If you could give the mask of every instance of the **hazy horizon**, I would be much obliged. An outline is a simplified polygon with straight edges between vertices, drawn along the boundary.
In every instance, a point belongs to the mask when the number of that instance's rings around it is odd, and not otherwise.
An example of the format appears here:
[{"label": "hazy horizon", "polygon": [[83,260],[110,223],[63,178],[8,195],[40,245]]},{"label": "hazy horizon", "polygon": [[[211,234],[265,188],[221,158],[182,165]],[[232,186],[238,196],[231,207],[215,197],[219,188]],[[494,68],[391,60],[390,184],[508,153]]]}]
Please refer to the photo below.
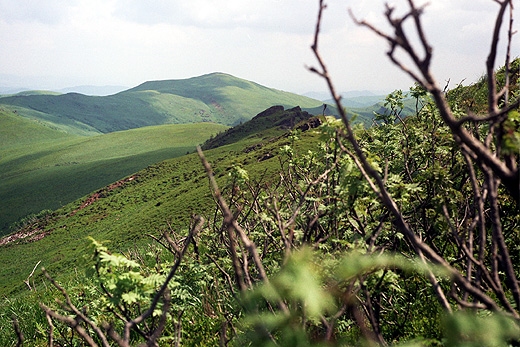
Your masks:
[{"label": "hazy horizon", "polygon": [[[63,93],[76,92],[87,95],[100,96],[112,95],[125,90],[130,89],[148,81],[143,81],[143,82],[133,86],[109,85],[79,85],[54,88],[42,88],[38,86],[33,86],[9,87],[0,85],[0,95],[5,94],[13,94],[26,91],[34,91],[39,90],[57,92]],[[383,95],[392,91],[376,90],[346,90],[340,92],[340,93],[349,95],[346,97],[352,97],[370,95]],[[330,99],[330,93],[327,91],[322,91],[310,90],[303,93],[296,93],[289,90],[288,92],[306,96],[320,100],[325,100]],[[265,87],[272,88],[271,86],[265,85]],[[191,76],[195,78],[200,76]],[[0,80],[2,77],[0,74]]]},{"label": "hazy horizon", "polygon": [[[49,89],[53,90],[76,86],[135,86],[149,80],[182,79],[220,71],[276,89],[302,94],[312,91],[321,92],[326,90],[325,82],[306,68],[317,64],[311,50],[319,0],[223,0],[218,2],[209,0],[172,1],[162,0],[72,0],[65,3],[57,0],[42,2],[31,0],[0,0],[0,87]],[[369,31],[354,24],[347,11],[350,7],[358,18],[364,18],[383,30],[389,29],[384,18],[385,0],[329,0],[323,18],[320,48],[338,90],[406,90],[413,84],[412,80],[389,61],[386,55],[387,43]],[[483,75],[498,5],[492,0],[431,0],[423,17],[426,35],[434,49],[432,67],[439,84],[451,79],[453,86],[461,81],[473,82]],[[505,37],[501,38],[497,65],[503,65]],[[402,13],[408,8],[405,0],[394,1],[397,13]],[[520,47],[514,47],[513,57],[520,56]]]}]

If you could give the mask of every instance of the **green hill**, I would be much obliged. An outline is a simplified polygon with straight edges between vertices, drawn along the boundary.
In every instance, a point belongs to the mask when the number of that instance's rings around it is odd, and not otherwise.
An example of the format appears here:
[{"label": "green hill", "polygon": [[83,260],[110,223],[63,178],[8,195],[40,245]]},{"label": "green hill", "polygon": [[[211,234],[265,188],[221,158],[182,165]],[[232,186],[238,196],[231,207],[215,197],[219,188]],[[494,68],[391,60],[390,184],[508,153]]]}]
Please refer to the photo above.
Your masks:
[{"label": "green hill", "polygon": [[[80,264],[88,246],[87,234],[99,239],[109,238],[116,249],[123,250],[149,241],[146,233],[156,234],[168,227],[168,223],[174,228],[186,228],[192,213],[213,214],[213,200],[204,170],[197,155],[193,153],[154,164],[125,178],[87,195],[81,193],[82,197],[52,213],[47,221],[27,226],[17,234],[0,241],[0,262],[6,265],[0,268],[0,295],[20,289],[24,279],[37,261],[41,260],[42,264],[56,273],[69,271]],[[253,138],[249,138],[207,151],[206,155],[213,165],[215,176],[225,186],[231,166],[238,164],[246,168],[253,177],[268,176],[278,170],[279,162],[276,155],[280,147],[290,142],[284,135],[287,129],[277,131],[257,132]],[[281,122],[294,120],[295,110],[279,111],[265,118]],[[107,162],[113,164],[117,159],[111,162],[107,159],[98,161],[90,166],[83,177],[76,174],[79,179],[84,179]],[[91,143],[91,148],[100,148],[89,141],[103,141],[108,135],[87,138],[86,142],[71,142],[72,148]],[[110,134],[121,138],[121,143],[129,133],[149,134],[148,128]],[[310,131],[304,131],[310,147],[317,135]],[[6,260],[17,258],[20,254],[25,254],[16,265]],[[126,158],[119,158],[120,163],[124,163]],[[166,127],[156,127],[155,132]],[[188,132],[192,125],[185,125]],[[46,236],[37,242],[38,236]],[[169,127],[174,130],[179,125]],[[105,143],[119,141],[113,139]],[[252,142],[259,144],[251,147]],[[84,154],[86,162],[89,156]]]},{"label": "green hill", "polygon": [[194,150],[196,145],[201,143],[212,135],[225,130],[226,126],[210,123],[186,124],[175,124],[147,127],[103,135],[91,136],[72,135],[51,126],[46,122],[26,118],[5,109],[0,109],[0,235],[6,234],[8,225],[29,214],[38,212],[44,209],[55,209],[86,194],[156,162],[185,154]]},{"label": "green hill", "polygon": [[146,82],[134,88],[109,96],[88,96],[76,93],[53,95],[46,95],[42,93],[24,93],[0,98],[0,104],[12,106],[21,115],[46,121],[61,127],[65,126],[103,133],[154,125],[210,122],[228,125],[233,125],[249,120],[252,116],[273,105],[282,105],[286,107],[300,106],[304,108],[318,107],[322,102],[291,93],[265,87],[258,84],[221,73],[213,73],[188,79]]},{"label": "green hill", "polygon": [[[158,161],[184,154],[213,135],[226,129],[226,124],[237,124],[246,121],[259,112],[275,104],[291,107],[298,105],[318,109],[321,102],[294,94],[272,89],[222,73],[216,73],[183,80],[176,80],[147,82],[126,91],[110,96],[88,96],[76,93],[61,94],[42,91],[28,91],[0,98],[0,235],[5,234],[10,224],[25,216],[46,209],[55,209],[79,197]],[[119,133],[119,130],[136,129],[128,132]],[[106,133],[111,133],[106,136],[97,136]]]}]

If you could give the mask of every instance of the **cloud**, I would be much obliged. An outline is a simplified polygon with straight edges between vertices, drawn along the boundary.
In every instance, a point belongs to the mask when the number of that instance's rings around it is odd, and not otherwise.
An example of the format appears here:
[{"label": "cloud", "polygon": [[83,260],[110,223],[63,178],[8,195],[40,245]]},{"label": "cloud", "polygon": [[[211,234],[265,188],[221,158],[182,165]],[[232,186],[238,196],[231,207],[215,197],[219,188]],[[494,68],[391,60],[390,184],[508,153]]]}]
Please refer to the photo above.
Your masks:
[{"label": "cloud", "polygon": [[[150,79],[184,78],[216,71],[226,72],[280,89],[303,92],[325,88],[322,81],[304,68],[316,62],[310,50],[318,7],[318,0],[49,0],[0,0],[0,73],[22,76],[49,76],[65,87],[69,84],[103,84],[134,85]],[[346,10],[350,6],[358,18],[364,18],[381,28],[388,30],[384,17],[385,0],[327,0],[328,7],[324,14],[319,46],[340,89],[382,89],[405,88],[413,83],[386,58],[387,43],[368,30],[354,24]],[[482,74],[497,6],[492,0],[431,0],[424,14],[425,31],[434,48],[434,67],[440,81],[447,78],[473,80]],[[403,13],[408,7],[406,0],[395,0],[399,13]],[[512,56],[519,56],[517,47]]]},{"label": "cloud", "polygon": [[314,19],[318,8],[316,0],[201,0],[179,1],[157,0],[144,1],[140,0],[118,0],[114,15],[122,19],[148,25],[153,25],[161,23],[174,25],[193,26],[210,29],[252,28],[258,30],[298,33],[308,33],[312,31],[312,25],[308,25]]},{"label": "cloud", "polygon": [[0,0],[0,20],[2,20],[10,23],[17,22],[36,22],[53,25],[59,23],[68,16],[70,7],[75,5],[78,2],[75,0],[69,0],[65,3],[59,0],[48,0],[44,2],[37,0],[18,0],[14,1],[10,0]]}]

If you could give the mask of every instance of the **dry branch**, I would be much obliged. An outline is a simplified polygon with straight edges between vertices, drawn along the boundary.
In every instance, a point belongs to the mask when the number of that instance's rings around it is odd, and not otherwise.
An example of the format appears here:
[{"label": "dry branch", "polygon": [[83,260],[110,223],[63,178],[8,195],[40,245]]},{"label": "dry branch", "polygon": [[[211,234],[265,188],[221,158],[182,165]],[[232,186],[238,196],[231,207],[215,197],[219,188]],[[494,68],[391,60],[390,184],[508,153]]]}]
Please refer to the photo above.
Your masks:
[{"label": "dry branch", "polygon": [[[351,16],[357,24],[366,27],[391,44],[388,54],[391,61],[415,80],[431,94],[442,118],[451,131],[454,139],[460,146],[471,166],[473,161],[483,170],[489,170],[494,176],[493,181],[495,185],[491,187],[487,185],[490,192],[485,196],[493,207],[494,239],[496,243],[496,251],[504,262],[508,282],[518,307],[520,307],[518,283],[504,239],[500,224],[497,201],[498,182],[502,182],[514,200],[518,203],[519,197],[519,173],[517,168],[506,164],[487,143],[483,143],[462,125],[468,120],[477,121],[472,115],[463,121],[456,119],[447,102],[444,91],[439,87],[430,70],[432,51],[423,29],[421,19],[425,7],[417,7],[413,0],[408,0],[409,11],[401,17],[394,17],[394,9],[387,5],[385,15],[389,23],[394,30],[393,34],[387,34],[366,21],[359,20],[350,12]],[[448,271],[453,282],[457,284],[462,291],[472,296],[481,306],[493,311],[502,310],[493,299],[485,293],[478,282],[474,284],[472,276],[467,277],[451,265],[414,232],[385,186],[385,180],[369,163],[354,133],[344,108],[334,86],[326,65],[319,51],[319,38],[322,18],[326,5],[320,0],[320,5],[312,49],[318,62],[319,68],[311,67],[310,70],[324,79],[334,100],[345,129],[345,133],[339,133],[338,141],[343,151],[351,157],[367,182],[395,219],[394,224],[404,235],[413,247],[418,257],[426,263],[430,262],[440,265]],[[512,6],[512,0],[498,1],[500,8],[497,16],[491,50],[488,58],[488,85],[490,90],[488,115],[477,120],[479,121],[502,121],[508,111],[518,106],[518,102],[498,108],[498,97],[494,71],[489,67],[494,66],[499,29],[507,6]],[[413,20],[413,27],[420,39],[420,47],[424,53],[420,56],[408,37],[403,24],[409,19]],[[477,208],[480,227],[480,234],[484,239],[479,252],[485,247],[484,213],[481,206],[483,197],[474,183]],[[440,302],[446,310],[450,311],[451,307],[442,288],[431,272],[429,278]],[[403,50],[412,60],[415,71],[403,64],[395,55],[397,49]],[[518,311],[509,305],[505,305],[506,311],[515,318],[520,318]],[[348,149],[341,142],[341,137],[345,137],[352,149]],[[484,254],[480,254],[478,264],[482,264]],[[494,281],[496,291],[503,290]],[[487,275],[485,271],[478,271],[480,276]],[[469,258],[467,264],[476,263]]]}]

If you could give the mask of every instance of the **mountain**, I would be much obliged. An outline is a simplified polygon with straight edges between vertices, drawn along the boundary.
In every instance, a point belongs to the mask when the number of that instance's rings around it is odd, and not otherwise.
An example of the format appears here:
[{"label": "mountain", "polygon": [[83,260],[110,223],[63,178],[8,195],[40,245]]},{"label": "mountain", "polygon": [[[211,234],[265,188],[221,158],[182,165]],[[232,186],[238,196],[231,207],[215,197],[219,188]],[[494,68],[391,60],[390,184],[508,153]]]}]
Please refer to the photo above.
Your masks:
[{"label": "mountain", "polygon": [[[120,86],[115,86],[111,85],[103,86],[84,85],[80,86],[69,87],[60,89],[53,89],[44,92],[50,94],[78,93],[94,96],[105,96],[115,94],[122,91],[128,89],[128,87]],[[12,96],[14,94],[20,94],[24,93],[28,95],[34,91],[34,89],[26,88],[20,88],[0,87],[0,95],[8,96]]]},{"label": "mountain", "polygon": [[[285,132],[289,129],[297,128],[299,123],[308,121],[314,116],[306,111],[303,111],[299,106],[285,111],[283,106],[273,106],[260,113],[247,122],[228,129],[224,132],[212,137],[201,146],[204,150],[216,148],[225,145],[234,143],[249,137],[253,143],[257,142],[258,138],[275,137]],[[318,125],[321,122],[317,121]]]},{"label": "mountain", "polygon": [[[349,108],[361,108],[370,107],[385,100],[386,95],[366,95],[364,96],[342,97],[341,101],[343,106]],[[333,99],[325,100],[325,103],[334,103]]]},{"label": "mountain", "polygon": [[[365,90],[353,90],[351,91],[341,92],[340,95],[343,99],[348,99],[362,97],[371,97],[389,94],[384,92],[376,92]],[[303,94],[303,96],[323,101],[328,101],[332,100],[330,92],[308,92]]]},{"label": "mountain", "polygon": [[106,96],[115,94],[128,89],[128,87],[111,85],[101,86],[85,85],[77,86],[64,88],[56,91],[62,93],[79,93],[92,96]]},{"label": "mountain", "polygon": [[209,122],[227,125],[233,125],[249,120],[252,116],[273,105],[312,107],[321,106],[320,101],[290,93],[265,87],[258,84],[221,73],[214,73],[206,75],[180,80],[150,81],[114,95],[104,96],[89,96],[77,93],[70,93],[59,95],[17,95],[1,97],[0,103],[24,116],[41,119],[58,127],[69,127],[68,131],[104,133],[154,125]]}]

